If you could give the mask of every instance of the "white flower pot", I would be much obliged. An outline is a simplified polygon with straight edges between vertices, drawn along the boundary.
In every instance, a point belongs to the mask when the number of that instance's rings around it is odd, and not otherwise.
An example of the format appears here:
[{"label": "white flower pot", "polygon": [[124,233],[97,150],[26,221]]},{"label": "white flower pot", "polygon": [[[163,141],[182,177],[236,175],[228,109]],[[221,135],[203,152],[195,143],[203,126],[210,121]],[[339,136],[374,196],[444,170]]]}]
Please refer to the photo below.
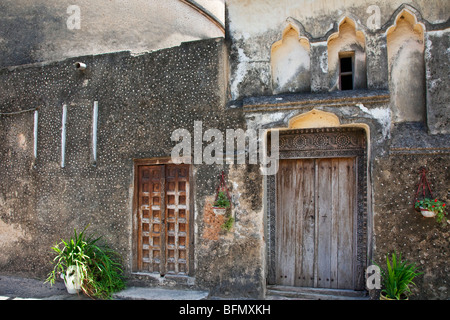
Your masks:
[{"label": "white flower pot", "polygon": [[434,217],[436,216],[436,212],[435,211],[431,211],[425,208],[420,208],[420,210],[423,216],[426,217]]},{"label": "white flower pot", "polygon": [[227,208],[215,207],[213,207],[213,209],[214,213],[220,215],[224,215],[226,212]]},{"label": "white flower pot", "polygon": [[73,266],[69,266],[66,272],[66,274],[61,274],[61,278],[63,279],[66,286],[66,288],[69,294],[74,294],[78,293],[81,289],[81,284],[79,270],[76,266],[72,265]]}]

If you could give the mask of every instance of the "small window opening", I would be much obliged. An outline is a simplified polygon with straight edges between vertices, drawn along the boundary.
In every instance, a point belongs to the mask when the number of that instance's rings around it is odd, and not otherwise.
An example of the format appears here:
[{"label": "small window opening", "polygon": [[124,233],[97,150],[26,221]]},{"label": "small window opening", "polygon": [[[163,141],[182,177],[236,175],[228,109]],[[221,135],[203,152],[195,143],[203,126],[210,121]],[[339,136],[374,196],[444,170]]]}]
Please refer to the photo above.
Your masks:
[{"label": "small window opening", "polygon": [[353,51],[348,53],[340,53],[340,58],[339,56],[340,64],[340,89],[343,90],[353,90],[353,79],[354,59],[354,55]]}]

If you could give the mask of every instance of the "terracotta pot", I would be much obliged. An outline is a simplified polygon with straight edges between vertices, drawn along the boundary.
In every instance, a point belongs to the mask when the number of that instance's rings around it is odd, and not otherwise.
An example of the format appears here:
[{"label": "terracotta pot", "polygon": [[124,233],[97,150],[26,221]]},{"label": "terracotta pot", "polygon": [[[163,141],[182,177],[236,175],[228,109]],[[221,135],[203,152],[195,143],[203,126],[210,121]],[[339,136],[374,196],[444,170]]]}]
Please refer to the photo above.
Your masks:
[{"label": "terracotta pot", "polygon": [[436,216],[436,212],[435,211],[431,211],[425,208],[420,208],[421,214],[425,217],[429,217],[431,218]]}]

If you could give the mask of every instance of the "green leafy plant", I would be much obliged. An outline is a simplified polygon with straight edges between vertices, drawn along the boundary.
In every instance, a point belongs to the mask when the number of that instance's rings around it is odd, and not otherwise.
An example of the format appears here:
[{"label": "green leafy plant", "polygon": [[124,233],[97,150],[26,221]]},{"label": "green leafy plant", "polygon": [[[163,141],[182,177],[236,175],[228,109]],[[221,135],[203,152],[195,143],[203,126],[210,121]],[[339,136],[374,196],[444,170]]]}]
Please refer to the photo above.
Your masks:
[{"label": "green leafy plant", "polygon": [[86,232],[87,226],[81,233],[77,233],[76,228],[74,231],[74,236],[67,241],[62,240],[51,248],[56,254],[53,260],[54,268],[49,274],[46,281],[53,285],[58,274],[65,273],[70,266],[76,266],[79,272],[79,276],[81,284],[81,289],[87,296],[103,299],[110,299],[113,293],[122,289],[125,287],[121,265],[118,261],[120,257],[117,253],[106,245],[99,245],[100,237],[95,238],[91,235],[87,237]]},{"label": "green leafy plant", "polygon": [[406,261],[402,261],[401,254],[397,254],[394,250],[392,254],[392,260],[389,259],[389,253],[386,257],[386,270],[380,268],[382,280],[383,288],[381,292],[384,296],[390,299],[402,300],[408,297],[411,293],[410,287],[416,285],[413,281],[415,277],[416,277],[423,273],[418,272],[419,268],[413,263]]},{"label": "green leafy plant", "polygon": [[421,200],[417,200],[415,204],[415,208],[422,208],[436,213],[436,220],[438,223],[443,222],[445,225],[445,217],[448,213],[446,211],[446,204],[443,202],[436,199],[429,198],[425,198]]},{"label": "green leafy plant", "polygon": [[218,194],[218,196],[213,205],[214,207],[221,208],[227,208],[230,206],[230,202],[225,192],[221,191]]},{"label": "green leafy plant", "polygon": [[234,222],[234,218],[231,216],[229,216],[222,226],[222,229],[226,231],[230,231],[232,227]]}]

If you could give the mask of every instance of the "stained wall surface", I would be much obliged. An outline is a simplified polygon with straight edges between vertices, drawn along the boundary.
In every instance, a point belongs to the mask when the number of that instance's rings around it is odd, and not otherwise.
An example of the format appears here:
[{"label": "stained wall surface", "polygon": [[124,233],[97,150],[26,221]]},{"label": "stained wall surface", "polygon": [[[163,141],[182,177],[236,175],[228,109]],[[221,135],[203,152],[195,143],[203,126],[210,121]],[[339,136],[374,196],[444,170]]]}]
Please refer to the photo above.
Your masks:
[{"label": "stained wall surface", "polygon": [[[384,1],[374,5],[369,1],[304,1],[228,0],[226,4],[225,35],[208,19],[178,2],[143,2],[105,4],[80,2],[82,26],[78,34],[66,27],[68,3],[52,1],[52,6],[9,1],[0,5],[13,19],[0,19],[1,66],[9,66],[0,70],[0,180],[7,182],[0,185],[0,272],[44,278],[50,267],[50,245],[90,223],[93,231],[104,236],[123,257],[130,283],[204,288],[216,295],[264,298],[268,273],[268,178],[261,175],[259,164],[192,164],[194,270],[192,275],[181,280],[133,274],[133,229],[134,159],[169,157],[174,144],[170,136],[175,129],[185,128],[194,136],[194,121],[202,121],[202,128],[254,130],[337,127],[356,127],[364,129],[367,146],[366,184],[361,186],[368,220],[361,230],[367,235],[367,256],[358,258],[382,263],[386,254],[396,249],[424,269],[424,276],[418,279],[414,299],[449,299],[448,269],[449,227],[423,218],[412,208],[421,166],[426,166],[434,194],[449,205],[450,132],[448,94],[450,9],[448,1]],[[215,216],[211,207],[222,170],[226,175],[232,201],[233,227],[228,233],[221,228],[223,221]],[[341,91],[338,85],[338,53],[354,51],[360,77],[356,90]],[[92,161],[92,109],[95,101],[99,107],[97,162]],[[65,167],[61,168],[62,105],[67,107],[67,129]],[[223,1],[196,1],[216,15],[221,11],[209,6]],[[37,141],[34,137],[34,112],[38,110]],[[77,60],[87,64],[86,71],[75,70]],[[176,22],[170,18],[173,12],[180,16]],[[162,47],[170,48],[137,54]],[[34,157],[34,141],[38,149]],[[179,45],[184,40],[196,40]]]},{"label": "stained wall surface", "polygon": [[19,0],[4,0],[0,5],[0,67],[47,61],[54,61],[66,58],[92,54],[97,54],[127,50],[137,53],[177,46],[182,42],[224,36],[224,0],[198,1],[159,0],[109,1],[99,1],[39,0],[35,1]]},{"label": "stained wall surface", "polygon": [[[63,60],[43,66],[29,66],[4,69],[0,72],[1,115],[0,119],[1,151],[0,227],[1,231],[0,269],[2,273],[44,278],[51,269],[51,246],[61,239],[68,239],[73,233],[73,229],[81,230],[90,223],[89,232],[100,235],[122,255],[129,281],[153,282],[151,278],[133,278],[133,225],[134,159],[169,157],[175,144],[170,138],[175,129],[185,128],[194,137],[194,121],[201,121],[203,132],[210,128],[216,128],[225,132],[226,128],[244,128],[241,111],[225,109],[226,85],[226,49],[223,38],[186,43],[181,46],[136,56],[123,52]],[[192,165],[192,197],[194,210],[192,228],[196,233],[192,239],[195,249],[193,278],[186,285],[205,288],[218,295],[225,292],[256,297],[262,293],[262,265],[259,259],[263,245],[262,222],[255,214],[261,210],[261,188],[252,184],[261,179],[257,173],[258,167],[211,165]],[[214,224],[208,217],[222,170],[229,176],[230,191],[236,204],[233,208],[237,222],[232,233],[225,232],[219,227],[214,229]],[[93,162],[92,143],[93,105],[98,102],[98,129],[97,162]],[[62,111],[64,104],[67,109],[65,167],[61,167],[62,129]],[[38,108],[37,158],[34,158],[34,111],[12,114],[16,111]],[[82,60],[88,66],[83,73],[75,69],[74,61]],[[233,281],[239,281],[242,285],[235,287]],[[159,275],[156,283],[162,284]]]},{"label": "stained wall surface", "polygon": [[[416,263],[424,270],[424,276],[420,278],[413,299],[449,299],[449,278],[445,273],[449,253],[448,222],[438,226],[437,221],[424,218],[413,208],[422,166],[427,168],[433,195],[449,204],[448,186],[450,182],[448,175],[450,155],[449,133],[448,74],[449,51],[448,46],[450,27],[449,15],[450,7],[447,1],[383,1],[375,4],[369,1],[280,1],[275,4],[270,1],[229,1],[227,3],[227,18],[230,42],[230,84],[231,96],[229,106],[243,109],[247,127],[255,129],[262,128],[287,130],[299,124],[302,128],[311,128],[348,126],[365,128],[367,136],[368,157],[367,209],[367,228],[360,232],[368,232],[367,266],[376,261],[383,265],[386,254],[394,250],[401,251],[407,259]],[[272,49],[287,39],[285,32],[289,27],[298,31],[295,40],[307,42],[310,47],[309,55],[291,62],[290,58],[296,52],[296,46],[285,46],[285,55],[280,55]],[[339,86],[339,59],[341,54],[352,54],[354,58],[354,90],[342,91]],[[302,75],[298,66],[306,63],[310,65],[308,80],[301,81],[292,89],[280,90],[278,70],[285,70],[284,77],[295,80]]]}]

